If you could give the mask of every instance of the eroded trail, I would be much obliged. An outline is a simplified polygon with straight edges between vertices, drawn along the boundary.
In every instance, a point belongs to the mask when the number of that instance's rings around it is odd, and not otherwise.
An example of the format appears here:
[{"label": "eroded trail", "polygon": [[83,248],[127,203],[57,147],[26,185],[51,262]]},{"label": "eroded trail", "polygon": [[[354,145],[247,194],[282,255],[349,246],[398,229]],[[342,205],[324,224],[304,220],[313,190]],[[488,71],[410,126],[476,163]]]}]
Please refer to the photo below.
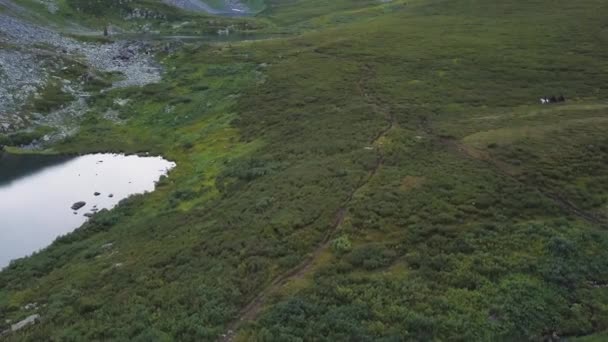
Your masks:
[{"label": "eroded trail", "polygon": [[519,178],[509,170],[508,166],[488,153],[466,145],[455,139],[436,135],[427,121],[423,120],[422,126],[426,133],[436,138],[449,149],[457,153],[466,158],[483,162],[495,172],[516,182],[550,200],[564,211],[572,215],[599,227],[608,228],[608,223],[604,217],[600,217],[582,209],[561,194],[545,188],[531,184]]},{"label": "eroded trail", "polygon": [[364,65],[361,78],[357,85],[357,90],[359,94],[376,114],[385,117],[387,123],[386,127],[377,133],[370,142],[377,154],[376,161],[368,173],[347,196],[335,213],[330,227],[312,254],[295,267],[274,279],[269,285],[246,305],[240,312],[237,319],[230,324],[225,334],[217,340],[225,342],[233,341],[239,328],[245,323],[257,319],[272,294],[277,293],[280,288],[292,281],[305,277],[312,269],[316,261],[330,246],[331,239],[339,229],[346,217],[348,208],[356,194],[368,185],[381,168],[384,162],[384,154],[379,144],[380,140],[388,134],[397,125],[395,117],[390,109],[380,104],[381,102],[375,95],[368,83],[376,76],[372,66]]},{"label": "eroded trail", "polygon": [[505,165],[500,161],[487,154],[482,155],[471,150],[472,148],[464,145],[456,140],[449,142],[461,153],[472,159],[480,160],[484,162],[497,172],[517,182],[549,199],[564,211],[569,213],[595,225],[605,228],[608,227],[608,224],[604,218],[597,216],[580,208],[569,200],[563,195],[542,187],[532,185],[520,179],[511,173]]}]

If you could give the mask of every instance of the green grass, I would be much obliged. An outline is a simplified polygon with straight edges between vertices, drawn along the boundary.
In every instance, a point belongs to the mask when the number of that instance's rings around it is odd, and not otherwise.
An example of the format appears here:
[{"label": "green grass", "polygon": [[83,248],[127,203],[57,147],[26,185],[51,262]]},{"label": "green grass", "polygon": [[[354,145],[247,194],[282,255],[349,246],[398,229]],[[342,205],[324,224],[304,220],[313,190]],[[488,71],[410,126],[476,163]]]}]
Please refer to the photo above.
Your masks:
[{"label": "green grass", "polygon": [[586,342],[598,342],[605,341],[608,337],[608,333],[606,332],[596,334],[579,338],[576,338],[570,339],[567,341]]},{"label": "green grass", "polygon": [[53,131],[51,127],[39,126],[34,129],[14,133],[0,134],[0,146],[8,148],[12,146],[16,146],[27,145],[31,143],[36,140],[39,140],[47,134]]},{"label": "green grass", "polygon": [[62,84],[58,82],[50,82],[40,91],[39,96],[35,97],[31,103],[31,110],[35,112],[42,113],[48,113],[54,110],[59,109],[74,99],[72,95],[67,92],[63,90]]},{"label": "green grass", "polygon": [[[0,274],[0,317],[20,318],[29,314],[19,308],[30,301],[42,304],[43,323],[8,339],[20,340],[216,340],[239,315],[239,311],[260,293],[264,293],[260,315],[238,327],[238,339],[250,341],[342,340],[540,340],[548,336],[600,338],[608,326],[608,236],[605,231],[608,187],[604,173],[608,163],[606,83],[605,59],[608,54],[604,21],[608,9],[603,1],[510,0],[497,3],[478,0],[428,1],[381,3],[373,1],[269,1],[261,18],[247,19],[273,30],[301,34],[254,42],[187,45],[173,56],[160,56],[166,71],[162,84],[109,91],[94,97],[79,134],[53,148],[60,152],[120,151],[157,153],[177,162],[177,168],[150,194],[129,199],[113,211],[101,213],[77,231],[59,239],[45,251],[15,263]],[[275,286],[272,282],[312,256],[309,267]],[[565,104],[540,106],[538,97],[563,94],[569,99]],[[118,126],[99,115],[111,107],[126,122]],[[101,250],[100,245],[114,241],[114,251]],[[131,99],[122,107],[114,99]],[[351,246],[334,247],[346,240]]]}]

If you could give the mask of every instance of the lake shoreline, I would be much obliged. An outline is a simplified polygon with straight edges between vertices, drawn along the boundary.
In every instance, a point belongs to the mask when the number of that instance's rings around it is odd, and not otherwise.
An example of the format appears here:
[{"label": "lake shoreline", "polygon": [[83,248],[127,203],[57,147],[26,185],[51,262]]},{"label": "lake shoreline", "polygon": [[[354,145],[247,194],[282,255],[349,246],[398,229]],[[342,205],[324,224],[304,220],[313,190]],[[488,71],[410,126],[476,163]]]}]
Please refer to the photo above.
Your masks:
[{"label": "lake shoreline", "polygon": [[[68,235],[101,211],[114,209],[123,200],[134,195],[149,193],[155,191],[157,182],[168,175],[177,164],[160,156],[151,156],[147,154],[131,155],[111,153],[98,153],[78,155],[62,154],[55,155],[9,154],[3,151],[0,156],[0,214],[5,222],[0,233],[0,244],[5,244],[0,255],[0,266],[9,264],[9,260],[20,259],[45,248],[60,236]],[[36,210],[36,215],[29,214],[32,210]],[[77,209],[74,203],[79,203]]]}]

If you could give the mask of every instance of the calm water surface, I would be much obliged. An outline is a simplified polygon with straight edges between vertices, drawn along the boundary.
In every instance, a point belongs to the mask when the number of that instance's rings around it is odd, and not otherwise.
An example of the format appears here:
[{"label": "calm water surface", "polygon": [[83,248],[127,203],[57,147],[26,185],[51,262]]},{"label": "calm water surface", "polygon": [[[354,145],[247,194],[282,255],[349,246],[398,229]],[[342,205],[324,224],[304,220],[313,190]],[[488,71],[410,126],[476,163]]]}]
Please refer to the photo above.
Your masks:
[{"label": "calm water surface", "polygon": [[[94,209],[109,209],[128,196],[154,190],[155,182],[176,165],[159,157],[128,156],[113,154],[95,154],[77,157],[55,156],[13,155],[0,153],[0,268],[4,267],[13,259],[26,256],[47,246],[57,237],[70,232],[84,223],[88,219],[84,214],[94,212]],[[77,211],[72,210],[71,205],[82,200],[87,204]]]}]

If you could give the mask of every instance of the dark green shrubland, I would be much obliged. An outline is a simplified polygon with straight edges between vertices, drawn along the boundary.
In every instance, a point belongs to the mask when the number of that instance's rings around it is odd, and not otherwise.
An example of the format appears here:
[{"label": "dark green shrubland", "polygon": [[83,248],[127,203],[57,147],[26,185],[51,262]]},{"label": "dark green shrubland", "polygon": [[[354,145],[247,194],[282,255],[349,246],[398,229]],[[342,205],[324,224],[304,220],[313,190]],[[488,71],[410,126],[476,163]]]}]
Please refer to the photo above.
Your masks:
[{"label": "dark green shrubland", "polygon": [[[509,0],[499,4],[480,1],[418,1],[381,4],[370,1],[324,1],[268,2],[261,21],[272,24],[274,29],[304,34],[255,42],[223,44],[192,44],[162,59],[167,71],[161,84],[129,89],[114,89],[96,97],[78,135],[54,147],[59,151],[113,151],[162,153],[179,165],[154,193],[129,199],[116,209],[99,214],[79,230],[59,239],[45,251],[14,263],[0,275],[0,314],[15,319],[26,315],[20,307],[32,301],[44,304],[43,323],[12,339],[141,339],[214,340],[234,322],[248,303],[262,292],[259,315],[237,327],[241,340],[465,340],[540,340],[552,336],[601,338],[608,324],[606,205],[606,119],[604,59],[607,52],[601,29],[606,9],[601,1],[558,2]],[[562,104],[540,106],[539,96],[564,93],[569,100]],[[117,125],[99,116],[108,108],[118,109],[125,122]],[[124,107],[115,107],[114,99],[131,99]],[[110,251],[99,247],[112,241]]]}]

